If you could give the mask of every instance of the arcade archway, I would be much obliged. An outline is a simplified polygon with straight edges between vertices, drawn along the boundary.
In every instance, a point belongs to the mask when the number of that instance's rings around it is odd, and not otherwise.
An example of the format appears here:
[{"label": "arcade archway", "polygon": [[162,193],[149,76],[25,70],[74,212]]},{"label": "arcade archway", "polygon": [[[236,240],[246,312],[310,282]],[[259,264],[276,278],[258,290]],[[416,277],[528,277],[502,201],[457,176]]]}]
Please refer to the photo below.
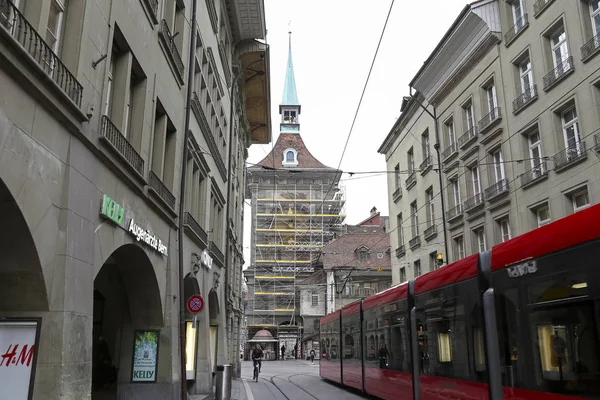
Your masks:
[{"label": "arcade archway", "polygon": [[[160,292],[154,269],[148,257],[141,247],[135,244],[128,244],[120,247],[109,256],[100,270],[94,281],[93,362],[92,367],[93,378],[92,399],[104,399],[115,395],[120,382],[132,382],[135,336],[145,335],[150,336],[154,334],[145,332],[157,331],[164,326]],[[156,369],[145,373],[144,380],[152,381],[156,380],[158,366],[154,358]],[[158,344],[155,350],[148,350],[146,356],[151,360],[158,355]]]}]

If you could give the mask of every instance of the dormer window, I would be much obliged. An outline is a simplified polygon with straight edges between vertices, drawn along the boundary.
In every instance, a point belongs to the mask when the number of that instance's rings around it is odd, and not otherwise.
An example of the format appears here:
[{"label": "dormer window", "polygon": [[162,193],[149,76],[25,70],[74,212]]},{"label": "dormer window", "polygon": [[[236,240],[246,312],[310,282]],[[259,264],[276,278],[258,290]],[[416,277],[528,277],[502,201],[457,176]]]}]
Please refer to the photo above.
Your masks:
[{"label": "dormer window", "polygon": [[295,110],[285,110],[284,113],[283,118],[283,122],[285,123],[296,124],[297,122],[297,115]]},{"label": "dormer window", "polygon": [[283,153],[283,160],[282,165],[287,166],[296,166],[298,165],[297,154],[296,150],[292,148],[287,148]]},{"label": "dormer window", "polygon": [[356,249],[357,256],[359,261],[364,262],[364,261],[368,261],[369,249],[365,246],[360,246],[360,247]]}]

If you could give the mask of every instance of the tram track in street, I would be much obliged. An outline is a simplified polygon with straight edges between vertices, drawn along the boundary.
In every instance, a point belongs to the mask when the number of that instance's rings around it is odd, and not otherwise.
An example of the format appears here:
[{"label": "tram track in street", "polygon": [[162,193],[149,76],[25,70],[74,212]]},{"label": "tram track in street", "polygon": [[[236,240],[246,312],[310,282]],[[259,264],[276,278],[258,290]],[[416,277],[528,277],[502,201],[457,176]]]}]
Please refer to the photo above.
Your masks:
[{"label": "tram track in street", "polygon": [[[287,400],[293,400],[287,396],[283,389],[275,383],[274,379],[276,378],[285,382],[286,378],[281,375],[276,375],[268,378],[264,378],[260,377],[259,378],[271,383]],[[291,377],[298,376],[303,376],[316,377],[312,374],[295,374],[287,376],[287,381],[305,393],[313,399],[320,400],[320,399],[309,392],[299,385],[292,381]]]}]

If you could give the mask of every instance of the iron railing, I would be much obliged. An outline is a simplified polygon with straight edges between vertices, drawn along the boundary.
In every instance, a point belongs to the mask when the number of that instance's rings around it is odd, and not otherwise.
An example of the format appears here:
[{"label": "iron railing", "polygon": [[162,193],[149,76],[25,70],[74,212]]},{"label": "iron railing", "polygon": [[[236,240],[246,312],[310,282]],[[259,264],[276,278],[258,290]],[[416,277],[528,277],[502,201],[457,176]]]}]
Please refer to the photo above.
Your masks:
[{"label": "iron railing", "polygon": [[206,232],[189,212],[184,212],[184,226],[190,231],[206,246],[208,242],[208,236]]},{"label": "iron railing", "polygon": [[517,20],[514,26],[510,28],[510,29],[505,35],[505,45],[508,46],[523,30],[529,26],[528,18],[528,14],[525,14]]},{"label": "iron railing", "polygon": [[209,244],[209,253],[213,259],[213,261],[217,261],[217,265],[221,266],[222,268],[224,265],[224,256],[222,252],[212,240]]},{"label": "iron railing", "polygon": [[448,220],[451,220],[462,215],[463,213],[463,209],[462,204],[458,204],[454,207],[447,211],[446,216]]},{"label": "iron railing", "polygon": [[421,236],[417,235],[416,236],[409,240],[409,246],[412,250],[413,249],[420,246],[421,242],[420,237]]},{"label": "iron railing", "polygon": [[158,4],[159,6],[158,0],[145,0],[145,2],[147,6],[150,10],[152,14],[152,17],[156,24],[157,21],[158,23]]},{"label": "iron railing", "polygon": [[522,94],[517,97],[513,102],[513,114],[519,111],[522,109],[532,101],[537,98],[537,85],[534,84],[523,91]]},{"label": "iron railing", "polygon": [[408,177],[405,182],[407,190],[415,183],[416,183],[416,179],[417,179],[415,171],[413,171]]},{"label": "iron railing", "polygon": [[177,70],[180,78],[183,80],[185,69],[181,56],[173,38],[171,35],[167,22],[163,19],[160,24],[159,35],[162,39],[169,52]]},{"label": "iron railing", "polygon": [[501,179],[487,188],[485,189],[485,193],[486,199],[490,200],[491,199],[508,192],[509,188],[509,183],[507,179]]},{"label": "iron railing", "polygon": [[71,73],[52,49],[44,40],[12,2],[7,0],[0,0],[0,24],[8,33],[20,46],[23,50],[27,52],[50,79],[60,87],[61,91],[67,95],[80,109],[83,92],[83,87]]},{"label": "iron railing", "polygon": [[100,138],[108,142],[111,146],[139,175],[143,177],[144,173],[144,160],[125,137],[122,134],[110,120],[107,115],[103,115],[101,119],[101,134]]},{"label": "iron railing", "polygon": [[224,45],[222,41],[220,41],[218,45],[219,53],[224,72],[225,78],[228,86],[231,86],[231,72],[227,55]]},{"label": "iron railing", "polygon": [[472,141],[477,135],[477,128],[478,127],[474,126],[467,130],[462,136],[458,138],[458,143],[460,148],[462,148]]},{"label": "iron railing", "polygon": [[405,245],[400,245],[395,251],[396,257],[399,258],[405,255],[406,254]]},{"label": "iron railing", "polygon": [[467,212],[481,205],[483,205],[484,201],[484,196],[482,192],[479,192],[464,202],[464,211]]},{"label": "iron railing", "polygon": [[427,239],[431,237],[437,233],[437,225],[433,224],[425,229],[424,234],[424,238]]},{"label": "iron railing", "polygon": [[598,152],[600,151],[600,133],[597,133],[594,137],[594,150]]},{"label": "iron railing", "polygon": [[597,52],[600,48],[600,32],[599,34],[595,36],[585,44],[581,47],[582,59],[585,60]]},{"label": "iron railing", "polygon": [[563,168],[577,161],[587,158],[587,154],[586,149],[585,142],[581,141],[580,142],[569,146],[564,150],[558,153],[553,157],[555,165],[556,170]]},{"label": "iron railing", "polygon": [[206,5],[213,30],[215,34],[218,33],[218,17],[214,0],[206,0]]},{"label": "iron railing", "polygon": [[175,197],[167,187],[157,175],[152,171],[150,171],[149,178],[149,187],[170,207],[174,212],[176,204],[176,200]]},{"label": "iron railing", "polygon": [[458,145],[456,141],[455,141],[451,143],[449,147],[445,149],[442,153],[442,160],[444,160],[448,159],[451,155],[455,154],[458,150]]},{"label": "iron railing", "polygon": [[535,2],[533,6],[534,10],[534,16],[537,17],[555,0],[539,0]]},{"label": "iron railing", "polygon": [[529,185],[534,182],[548,175],[548,171],[545,160],[542,160],[539,165],[537,165],[529,170],[525,172],[521,175],[521,183],[522,187]]},{"label": "iron railing", "polygon": [[396,202],[400,199],[402,198],[402,188],[399,186],[394,192],[392,198],[393,196],[393,201]]},{"label": "iron railing", "polygon": [[203,135],[208,144],[209,149],[222,177],[227,181],[227,170],[220,152],[207,119],[206,115],[196,92],[194,92],[191,104],[191,108],[200,126]]},{"label": "iron railing", "polygon": [[487,128],[489,126],[495,121],[500,118],[501,118],[501,107],[497,107],[493,109],[478,122],[479,127],[479,131],[481,132]]},{"label": "iron railing", "polygon": [[433,165],[432,164],[431,155],[427,155],[421,164],[419,168],[421,172],[421,174],[424,174],[429,167]]},{"label": "iron railing", "polygon": [[544,91],[549,89],[559,82],[570,73],[574,71],[573,57],[569,57],[562,62],[546,75],[543,79],[544,87]]}]

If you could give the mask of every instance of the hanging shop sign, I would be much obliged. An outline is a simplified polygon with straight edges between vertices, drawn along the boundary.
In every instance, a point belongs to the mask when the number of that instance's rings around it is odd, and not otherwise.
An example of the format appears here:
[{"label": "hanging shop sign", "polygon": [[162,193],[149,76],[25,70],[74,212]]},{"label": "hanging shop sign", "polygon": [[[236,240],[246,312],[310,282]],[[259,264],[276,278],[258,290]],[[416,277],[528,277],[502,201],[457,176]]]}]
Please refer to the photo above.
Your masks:
[{"label": "hanging shop sign", "polygon": [[142,241],[155,250],[166,257],[168,257],[168,249],[166,244],[149,230],[144,228],[137,224],[134,217],[130,217],[128,224],[124,226],[125,214],[125,208],[108,196],[104,195],[100,214],[120,227],[125,229],[137,239],[137,241]]},{"label": "hanging shop sign", "polygon": [[132,369],[132,382],[156,382],[156,373],[158,356],[159,338],[159,331],[149,330],[137,330],[134,334],[134,353]]},{"label": "hanging shop sign", "polygon": [[32,398],[33,394],[33,384],[35,373],[35,368],[37,356],[36,351],[39,338],[39,320],[16,320],[6,320],[0,321],[0,391],[11,400],[28,400]]},{"label": "hanging shop sign", "polygon": [[210,256],[207,250],[203,250],[201,254],[200,260],[202,265],[209,269],[212,269],[212,265],[213,261],[212,257]]}]

